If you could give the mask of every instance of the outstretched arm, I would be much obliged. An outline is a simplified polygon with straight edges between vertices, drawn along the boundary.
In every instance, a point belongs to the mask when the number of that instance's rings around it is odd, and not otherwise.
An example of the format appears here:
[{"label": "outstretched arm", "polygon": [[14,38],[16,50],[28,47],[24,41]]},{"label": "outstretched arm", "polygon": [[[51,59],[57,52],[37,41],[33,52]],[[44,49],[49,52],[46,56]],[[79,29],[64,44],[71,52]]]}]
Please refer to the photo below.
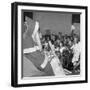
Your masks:
[{"label": "outstretched arm", "polygon": [[42,64],[40,65],[42,69],[44,69],[48,63],[48,59],[49,59],[46,53],[47,52],[44,52],[45,56],[45,58]]},{"label": "outstretched arm", "polygon": [[36,21],[35,28],[33,32],[32,37],[34,41],[35,42],[36,42],[40,50],[42,49],[42,45],[41,44],[39,32],[38,33],[39,27],[39,22]]},{"label": "outstretched arm", "polygon": [[24,49],[23,52],[24,54],[29,53],[35,52],[35,51],[39,50],[39,47],[37,46],[33,46],[35,47]]}]

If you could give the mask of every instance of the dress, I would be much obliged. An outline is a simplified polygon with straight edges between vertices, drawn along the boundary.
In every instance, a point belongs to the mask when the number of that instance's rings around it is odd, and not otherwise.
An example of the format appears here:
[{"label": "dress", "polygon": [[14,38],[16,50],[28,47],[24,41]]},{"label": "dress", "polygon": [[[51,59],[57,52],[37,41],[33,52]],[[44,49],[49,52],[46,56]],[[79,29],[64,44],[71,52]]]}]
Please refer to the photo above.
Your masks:
[{"label": "dress", "polygon": [[[29,18],[28,18],[26,22],[27,22],[28,28],[26,29],[29,29],[25,31],[28,31],[24,33],[25,38],[24,36],[23,41],[23,50],[27,48],[34,48],[32,47],[37,46],[37,43],[33,40],[32,35],[34,31],[35,25],[35,21],[34,21]],[[36,51],[31,53],[24,54],[24,56],[30,60],[37,68],[40,68],[41,63],[44,61],[45,56],[43,54],[42,55],[40,50],[39,50]],[[53,73],[50,65],[48,64],[44,71],[48,74],[46,75],[53,75]]]}]

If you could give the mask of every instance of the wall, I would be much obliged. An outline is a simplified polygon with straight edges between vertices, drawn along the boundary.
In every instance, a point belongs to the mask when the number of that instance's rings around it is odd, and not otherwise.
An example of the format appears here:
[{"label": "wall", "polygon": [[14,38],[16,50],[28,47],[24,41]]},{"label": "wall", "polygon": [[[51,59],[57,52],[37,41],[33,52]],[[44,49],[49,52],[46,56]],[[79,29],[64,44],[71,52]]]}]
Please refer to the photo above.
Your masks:
[{"label": "wall", "polygon": [[39,21],[40,23],[40,28],[42,32],[45,32],[45,30],[49,29],[53,32],[56,33],[60,32],[65,33],[70,33],[71,29],[72,18],[72,14],[70,13],[63,13],[49,12],[35,12],[34,15],[34,19]]}]

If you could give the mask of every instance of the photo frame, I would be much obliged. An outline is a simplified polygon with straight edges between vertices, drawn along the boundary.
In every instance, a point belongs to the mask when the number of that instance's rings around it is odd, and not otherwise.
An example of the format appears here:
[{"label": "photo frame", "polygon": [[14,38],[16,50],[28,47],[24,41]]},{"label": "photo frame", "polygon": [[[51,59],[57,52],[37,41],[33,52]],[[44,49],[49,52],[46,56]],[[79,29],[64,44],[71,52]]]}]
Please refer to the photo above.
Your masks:
[{"label": "photo frame", "polygon": [[[87,17],[88,11],[88,7],[86,6],[79,6],[67,5],[51,4],[33,3],[19,2],[15,2],[11,4],[11,49],[11,85],[14,87],[34,86],[49,85],[68,84],[83,83],[87,83],[88,81],[88,75],[87,52],[87,46],[88,40],[87,36],[88,30],[87,25],[89,24],[87,23],[88,15]],[[73,34],[74,29],[80,30],[76,32],[79,34],[79,40],[81,44],[81,50],[79,58],[80,59],[79,64],[79,69],[75,70],[74,69],[74,63],[71,64],[59,63],[59,67],[58,67],[57,62],[57,56],[55,53],[54,59],[50,58],[51,59],[47,62],[50,63],[42,69],[40,66],[42,61],[43,64],[43,59],[46,54],[44,56],[40,55],[43,54],[42,49],[38,46],[40,46],[40,43],[37,35],[39,34],[30,31],[32,30],[40,30],[43,35],[46,35],[46,40],[50,36],[53,31],[54,35],[59,32],[61,32],[65,35],[70,32],[72,31]],[[35,48],[29,50],[26,49],[31,47],[30,46],[34,42],[37,44],[34,44]],[[55,60],[54,64],[50,64],[53,63],[50,61]],[[61,71],[56,70],[56,68],[57,66],[60,70]],[[51,47],[51,49],[53,53],[53,49]],[[69,36],[68,37],[68,39],[71,39]],[[32,52],[37,52],[37,54]],[[73,55],[72,59],[74,57],[74,53]],[[34,29],[37,28],[38,26],[38,29]],[[63,38],[62,43],[64,40]],[[29,53],[29,54],[27,53],[28,51]],[[35,50],[38,49],[37,51]],[[33,53],[32,55],[30,54]],[[64,75],[63,73],[64,70]],[[45,31],[46,29],[46,33]]]}]

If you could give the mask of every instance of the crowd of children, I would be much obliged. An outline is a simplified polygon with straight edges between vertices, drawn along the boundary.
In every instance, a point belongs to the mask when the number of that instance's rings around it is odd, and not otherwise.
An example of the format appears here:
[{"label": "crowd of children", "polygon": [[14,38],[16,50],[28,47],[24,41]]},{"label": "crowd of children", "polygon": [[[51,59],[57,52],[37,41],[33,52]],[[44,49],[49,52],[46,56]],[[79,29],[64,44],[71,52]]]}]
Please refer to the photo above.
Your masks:
[{"label": "crowd of children", "polygon": [[[53,54],[50,52],[52,52],[52,48],[50,47],[53,47],[53,50],[56,56],[59,58],[60,62],[61,63],[63,68],[71,72],[72,73],[80,73],[80,39],[79,35],[74,33],[75,32],[71,32],[68,36],[67,34],[63,34],[60,32],[57,34],[52,34],[54,33],[48,34],[46,34],[42,35],[41,41],[42,45],[42,50],[48,55],[45,57],[51,57],[47,60],[51,61],[53,57]],[[41,67],[45,67],[45,63],[44,65],[45,61],[41,66]],[[51,42],[51,46],[50,44]]]}]

